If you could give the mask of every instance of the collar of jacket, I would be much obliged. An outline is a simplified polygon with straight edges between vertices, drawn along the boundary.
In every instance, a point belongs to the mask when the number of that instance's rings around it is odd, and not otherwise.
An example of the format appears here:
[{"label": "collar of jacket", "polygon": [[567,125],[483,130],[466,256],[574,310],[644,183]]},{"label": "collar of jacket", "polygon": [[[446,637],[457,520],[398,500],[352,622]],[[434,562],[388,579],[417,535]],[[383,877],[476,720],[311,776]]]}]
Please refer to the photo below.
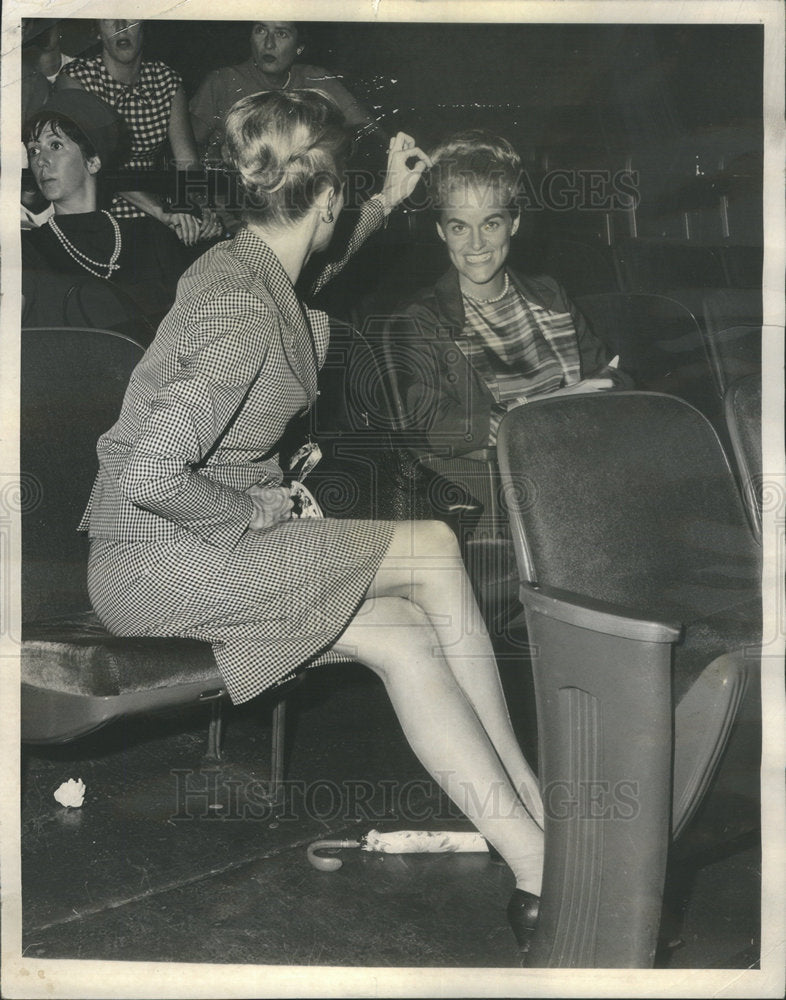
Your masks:
[{"label": "collar of jacket", "polygon": [[228,246],[229,253],[261,280],[284,321],[283,341],[294,370],[298,375],[311,405],[318,395],[317,388],[318,369],[323,361],[329,335],[329,323],[327,315],[323,311],[305,308],[297,297],[290,279],[273,250],[256,234],[244,226],[236,235]]},{"label": "collar of jacket", "polygon": [[[465,314],[458,272],[453,266],[435,283],[434,290],[440,314],[449,324],[451,331],[451,337],[455,339],[462,336],[465,323]],[[522,277],[507,267],[508,274],[511,282],[527,300],[548,309],[552,307],[557,291],[555,286],[537,277]]]}]

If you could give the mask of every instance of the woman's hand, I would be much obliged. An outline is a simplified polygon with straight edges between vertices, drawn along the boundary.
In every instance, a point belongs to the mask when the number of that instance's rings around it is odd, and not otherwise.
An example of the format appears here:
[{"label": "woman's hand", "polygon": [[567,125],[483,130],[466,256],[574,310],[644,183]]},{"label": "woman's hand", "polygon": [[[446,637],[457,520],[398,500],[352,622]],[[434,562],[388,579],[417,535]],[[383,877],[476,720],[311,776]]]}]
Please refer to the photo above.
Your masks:
[{"label": "woman's hand", "polygon": [[386,215],[411,194],[424,171],[431,166],[431,159],[416,144],[414,138],[400,131],[389,143],[387,171],[381,197]]},{"label": "woman's hand", "polygon": [[260,486],[256,485],[249,488],[246,492],[251,497],[254,507],[254,512],[249,523],[250,529],[260,531],[265,530],[290,519],[294,504],[287,487],[279,486]]},{"label": "woman's hand", "polygon": [[554,390],[550,395],[563,395],[587,393],[607,390],[613,388],[614,382],[612,378],[608,377],[596,377],[587,378],[571,385]]},{"label": "woman's hand", "polygon": [[221,235],[223,232],[223,226],[221,220],[217,214],[207,207],[203,207],[201,211],[201,221],[199,229],[199,240],[209,240]]},{"label": "woman's hand", "polygon": [[201,225],[199,219],[190,213],[174,212],[172,213],[165,213],[163,217],[164,224],[174,231],[180,240],[187,246],[192,246],[199,241],[201,237],[200,232]]}]

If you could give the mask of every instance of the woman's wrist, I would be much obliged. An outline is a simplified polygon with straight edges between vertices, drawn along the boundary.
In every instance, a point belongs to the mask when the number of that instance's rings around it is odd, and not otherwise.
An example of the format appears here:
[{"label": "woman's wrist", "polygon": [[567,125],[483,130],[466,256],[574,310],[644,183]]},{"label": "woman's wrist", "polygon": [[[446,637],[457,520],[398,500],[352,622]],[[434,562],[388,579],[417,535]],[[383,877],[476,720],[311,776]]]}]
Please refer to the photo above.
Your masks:
[{"label": "woman's wrist", "polygon": [[396,206],[390,203],[384,190],[373,195],[369,200],[378,202],[386,219],[388,217]]}]

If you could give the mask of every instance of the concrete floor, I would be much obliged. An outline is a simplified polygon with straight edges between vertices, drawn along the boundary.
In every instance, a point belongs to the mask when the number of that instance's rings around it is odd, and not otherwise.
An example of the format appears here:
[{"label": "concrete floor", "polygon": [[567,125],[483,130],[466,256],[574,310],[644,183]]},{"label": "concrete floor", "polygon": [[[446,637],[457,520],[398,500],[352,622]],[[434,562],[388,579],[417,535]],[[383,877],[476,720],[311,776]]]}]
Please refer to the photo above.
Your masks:
[{"label": "concrete floor", "polygon": [[[124,722],[66,748],[26,748],[23,757],[23,950],[30,957],[293,965],[464,968],[514,968],[520,959],[503,910],[514,881],[509,870],[481,854],[392,856],[346,849],[340,872],[317,872],[306,859],[306,846],[317,837],[356,837],[372,828],[468,829],[465,821],[441,798],[404,741],[380,683],[361,667],[340,665],[313,672],[290,696],[286,798],[275,808],[263,798],[270,752],[270,704],[263,700],[230,712],[221,764],[204,761],[205,712]],[[758,963],[760,868],[759,842],[748,821],[757,810],[756,781],[739,770],[708,803],[671,867],[664,911],[663,933],[675,947],[663,951],[657,964],[673,968],[749,968]],[[64,809],[53,800],[53,789],[69,777],[82,778],[88,788],[82,809]],[[529,702],[518,669],[503,667],[510,703],[519,708]],[[710,833],[723,827],[734,847],[707,853]],[[513,712],[518,730],[531,733],[526,711]]]}]

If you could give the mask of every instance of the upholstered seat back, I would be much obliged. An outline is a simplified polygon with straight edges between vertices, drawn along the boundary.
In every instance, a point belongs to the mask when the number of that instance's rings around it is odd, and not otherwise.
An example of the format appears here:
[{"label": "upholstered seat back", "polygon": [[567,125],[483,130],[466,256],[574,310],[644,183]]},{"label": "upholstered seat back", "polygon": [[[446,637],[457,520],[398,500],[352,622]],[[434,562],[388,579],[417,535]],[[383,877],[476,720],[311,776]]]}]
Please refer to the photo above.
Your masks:
[{"label": "upholstered seat back", "polygon": [[699,412],[675,397],[652,393],[617,392],[557,397],[530,403],[507,414],[499,438],[500,463],[509,466],[513,493],[508,509],[521,565],[528,566],[532,581],[645,612],[647,617],[686,622],[749,599],[759,583],[759,556],[729,464],[713,428]]},{"label": "upholstered seat back", "polygon": [[729,385],[725,397],[725,413],[743,495],[748,506],[750,519],[755,532],[760,538],[762,527],[761,523],[763,480],[762,432],[762,387],[760,375],[749,375]]},{"label": "upholstered seat back", "polygon": [[22,521],[22,621],[82,612],[90,608],[86,587],[87,537],[77,531],[97,470],[96,443],[99,436],[116,422],[131,371],[142,356],[142,347],[125,336],[104,330],[64,329],[23,329],[21,349],[21,441],[20,466],[24,501]]}]

